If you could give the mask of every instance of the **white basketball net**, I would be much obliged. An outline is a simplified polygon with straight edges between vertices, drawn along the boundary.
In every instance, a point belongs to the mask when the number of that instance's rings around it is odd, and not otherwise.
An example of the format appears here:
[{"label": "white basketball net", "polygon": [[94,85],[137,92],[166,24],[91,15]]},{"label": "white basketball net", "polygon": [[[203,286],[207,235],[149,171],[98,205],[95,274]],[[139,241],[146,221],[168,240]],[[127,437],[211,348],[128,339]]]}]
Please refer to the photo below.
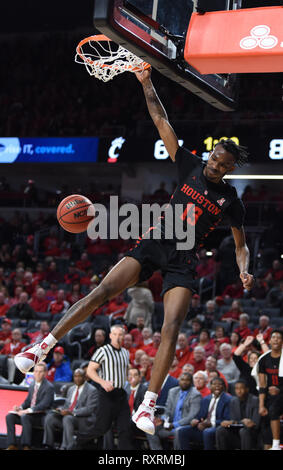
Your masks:
[{"label": "white basketball net", "polygon": [[94,39],[95,36],[87,38],[78,45],[76,51],[75,62],[85,65],[86,68],[89,74],[94,77],[105,82],[109,81],[119,74],[128,71],[133,72],[142,71],[149,67],[149,64],[148,64],[134,54],[119,45],[118,45],[103,35],[95,37],[100,40]]}]

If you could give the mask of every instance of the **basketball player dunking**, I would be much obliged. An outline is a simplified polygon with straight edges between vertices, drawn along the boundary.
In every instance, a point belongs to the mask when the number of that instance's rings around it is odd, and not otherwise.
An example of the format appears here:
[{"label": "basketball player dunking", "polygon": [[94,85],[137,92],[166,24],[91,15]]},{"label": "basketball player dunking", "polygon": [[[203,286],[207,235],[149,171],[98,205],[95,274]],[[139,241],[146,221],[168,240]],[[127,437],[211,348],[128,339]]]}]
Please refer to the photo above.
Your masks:
[{"label": "basketball player dunking", "polygon": [[[249,261],[249,250],[246,244],[243,226],[244,208],[234,188],[222,180],[225,175],[234,171],[237,164],[242,166],[247,160],[247,154],[244,148],[229,140],[218,142],[205,165],[200,158],[179,146],[177,137],[168,121],[167,115],[152,84],[150,69],[136,74],[143,88],[149,112],[156,126],[168,152],[177,169],[178,185],[170,200],[170,205],[174,208],[176,204],[184,205],[183,219],[186,223],[195,225],[195,248],[188,250],[177,250],[176,239],[167,240],[164,234],[163,219],[151,231],[158,230],[164,235],[156,239],[143,237],[137,241],[136,246],[126,254],[124,258],[114,266],[98,286],[93,291],[73,305],[45,339],[40,343],[19,354],[15,358],[16,365],[24,374],[36,364],[45,359],[48,352],[66,333],[79,323],[83,321],[97,308],[129,287],[149,278],[155,270],[161,269],[163,274],[163,287],[164,319],[161,335],[161,343],[156,355],[149,385],[142,404],[134,415],[133,420],[139,428],[150,434],[154,434],[155,430],[153,421],[156,398],[173,360],[179,329],[187,313],[193,291],[193,283],[197,261],[196,250],[225,215],[229,217],[236,248],[236,258],[243,287],[249,290],[253,284],[253,276],[248,273]],[[195,209],[193,218],[190,211],[194,204]]]}]

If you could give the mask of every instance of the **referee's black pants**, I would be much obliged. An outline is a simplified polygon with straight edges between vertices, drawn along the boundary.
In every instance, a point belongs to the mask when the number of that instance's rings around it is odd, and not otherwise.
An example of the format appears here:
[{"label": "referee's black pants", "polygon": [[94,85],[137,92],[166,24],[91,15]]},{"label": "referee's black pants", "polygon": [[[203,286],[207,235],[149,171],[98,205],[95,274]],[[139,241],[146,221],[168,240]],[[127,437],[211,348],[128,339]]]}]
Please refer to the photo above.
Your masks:
[{"label": "referee's black pants", "polygon": [[[117,433],[118,433],[118,446],[119,450],[133,450],[131,435],[131,420],[130,411],[127,394],[124,389],[115,389],[110,392],[106,392],[102,387],[99,391],[98,409],[96,415],[95,427],[89,433],[89,438],[94,438],[102,436],[109,430],[112,429],[112,423],[115,421]],[[79,441],[82,436],[79,436]]]}]

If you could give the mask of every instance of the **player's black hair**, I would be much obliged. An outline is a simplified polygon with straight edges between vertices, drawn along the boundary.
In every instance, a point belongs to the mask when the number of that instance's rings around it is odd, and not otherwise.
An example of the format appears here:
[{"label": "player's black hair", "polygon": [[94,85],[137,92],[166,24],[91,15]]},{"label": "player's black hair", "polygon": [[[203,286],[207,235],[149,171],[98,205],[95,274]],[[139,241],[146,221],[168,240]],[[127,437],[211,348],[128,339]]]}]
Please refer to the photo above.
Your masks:
[{"label": "player's black hair", "polygon": [[221,144],[224,149],[228,152],[232,154],[235,159],[237,165],[240,167],[248,163],[248,160],[249,154],[247,150],[247,147],[236,144],[233,140],[229,139],[222,139],[215,145],[217,145]]}]

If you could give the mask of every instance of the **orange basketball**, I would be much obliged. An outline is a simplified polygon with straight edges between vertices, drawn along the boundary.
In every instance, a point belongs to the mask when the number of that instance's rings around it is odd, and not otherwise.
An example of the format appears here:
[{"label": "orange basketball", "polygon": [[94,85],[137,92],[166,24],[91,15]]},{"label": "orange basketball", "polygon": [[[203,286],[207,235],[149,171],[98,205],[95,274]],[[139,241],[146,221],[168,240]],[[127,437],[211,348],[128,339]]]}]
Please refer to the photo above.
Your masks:
[{"label": "orange basketball", "polygon": [[90,200],[84,196],[80,195],[70,195],[63,199],[59,205],[57,209],[57,218],[60,225],[67,231],[73,233],[81,233],[87,230],[88,225],[90,221],[94,219],[93,215],[87,215],[88,209],[92,204]]}]

